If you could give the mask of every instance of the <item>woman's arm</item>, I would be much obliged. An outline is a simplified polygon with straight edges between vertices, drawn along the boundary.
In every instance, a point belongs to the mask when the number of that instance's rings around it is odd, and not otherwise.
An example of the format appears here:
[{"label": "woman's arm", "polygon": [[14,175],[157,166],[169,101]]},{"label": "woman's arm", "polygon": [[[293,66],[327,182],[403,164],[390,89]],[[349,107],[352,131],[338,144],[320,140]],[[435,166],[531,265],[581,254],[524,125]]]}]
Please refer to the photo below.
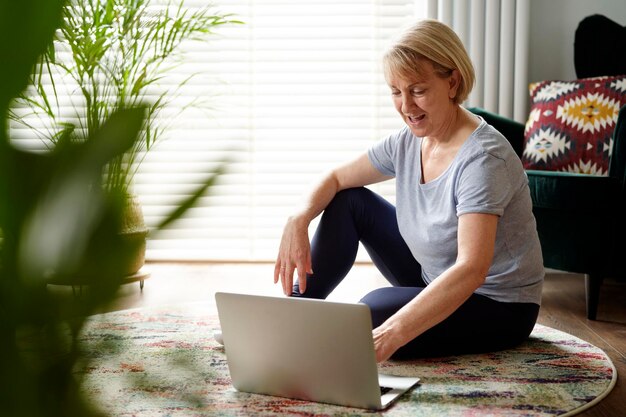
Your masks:
[{"label": "woman's arm", "polygon": [[367,154],[363,154],[357,159],[335,169],[325,176],[314,188],[302,209],[288,219],[284,229],[275,266],[274,277],[275,284],[280,278],[284,294],[289,296],[292,292],[294,272],[297,268],[297,278],[299,282],[299,287],[302,294],[306,289],[306,273],[312,273],[308,228],[311,221],[322,212],[338,192],[344,189],[362,186],[382,181],[391,178],[380,173],[370,162]]},{"label": "woman's arm", "polygon": [[498,215],[470,213],[459,216],[458,241],[458,255],[455,264],[438,277],[410,302],[373,331],[377,360],[381,362],[387,360],[398,349],[424,332],[447,318],[468,299],[475,290],[483,284],[492,262],[495,243]]}]

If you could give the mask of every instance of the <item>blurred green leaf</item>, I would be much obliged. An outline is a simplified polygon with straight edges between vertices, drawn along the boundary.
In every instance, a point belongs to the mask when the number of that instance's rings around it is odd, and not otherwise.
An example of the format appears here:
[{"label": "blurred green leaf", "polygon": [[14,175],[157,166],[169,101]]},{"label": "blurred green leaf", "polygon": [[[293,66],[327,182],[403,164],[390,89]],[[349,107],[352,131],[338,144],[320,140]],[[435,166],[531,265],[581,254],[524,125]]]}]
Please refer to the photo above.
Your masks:
[{"label": "blurred green leaf", "polygon": [[[21,272],[24,277],[38,279],[48,279],[51,273],[67,275],[75,271],[86,250],[90,238],[103,214],[102,210],[104,206],[100,192],[94,192],[93,187],[100,188],[102,168],[112,159],[122,154],[130,148],[137,138],[144,119],[145,108],[121,109],[113,114],[93,136],[83,143],[76,144],[61,142],[55,151],[55,156],[61,160],[61,169],[52,175],[49,186],[26,221],[18,254],[20,261]],[[123,194],[122,188],[118,193]]]},{"label": "blurred green leaf", "polygon": [[63,0],[1,0],[0,5],[0,45],[0,55],[4,63],[0,67],[0,116],[4,119],[9,102],[23,90],[27,84],[31,70],[39,55],[46,50],[51,41],[55,29],[60,25]]},{"label": "blurred green leaf", "polygon": [[222,163],[218,168],[215,173],[207,177],[202,185],[197,188],[187,199],[178,202],[175,209],[169,214],[166,217],[157,227],[158,230],[164,229],[169,225],[183,216],[190,208],[194,206],[197,202],[206,192],[209,188],[215,184],[219,177],[226,170],[227,163]]}]

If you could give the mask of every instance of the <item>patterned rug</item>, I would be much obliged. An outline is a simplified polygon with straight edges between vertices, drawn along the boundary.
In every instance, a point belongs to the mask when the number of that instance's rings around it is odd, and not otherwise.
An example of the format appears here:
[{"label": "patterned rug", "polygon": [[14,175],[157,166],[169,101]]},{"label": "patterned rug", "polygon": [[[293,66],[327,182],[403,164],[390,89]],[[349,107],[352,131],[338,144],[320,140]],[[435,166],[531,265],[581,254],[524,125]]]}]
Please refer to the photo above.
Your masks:
[{"label": "patterned rug", "polygon": [[114,416],[335,416],[382,415],[391,417],[402,416],[567,416],[575,414],[597,403],[611,391],[617,378],[616,370],[608,356],[600,349],[569,334],[541,325],[536,326],[529,341],[516,349],[495,353],[387,363],[381,366],[385,373],[420,376],[421,384],[382,414],[357,409],[237,392],[231,385],[224,351],[213,339],[213,332],[220,327],[212,308],[195,304],[175,308],[148,310],[130,310],[93,316],[81,336],[87,361],[76,369],[76,376],[83,379],[85,394],[100,408]]}]

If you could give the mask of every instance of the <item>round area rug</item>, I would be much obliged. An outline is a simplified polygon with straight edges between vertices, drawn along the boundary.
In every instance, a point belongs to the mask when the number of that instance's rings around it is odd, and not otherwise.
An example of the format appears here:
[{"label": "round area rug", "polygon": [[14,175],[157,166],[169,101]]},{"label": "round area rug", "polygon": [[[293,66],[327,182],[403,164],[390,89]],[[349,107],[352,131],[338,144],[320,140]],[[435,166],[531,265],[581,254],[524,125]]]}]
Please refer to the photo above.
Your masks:
[{"label": "round area rug", "polygon": [[189,305],[163,309],[130,310],[105,314],[92,317],[82,332],[81,339],[86,359],[76,370],[76,377],[82,381],[85,395],[105,412],[115,416],[355,416],[361,415],[410,416],[569,416],[588,408],[606,396],[614,386],[617,376],[612,362],[602,350],[574,336],[545,326],[537,325],[528,341],[517,348],[496,353],[427,359],[404,362],[391,361],[380,366],[385,373],[420,376],[421,383],[384,412],[377,413],[351,408],[237,392],[231,385],[226,358],[222,347],[215,342],[212,335],[219,327],[219,321],[208,306]]}]

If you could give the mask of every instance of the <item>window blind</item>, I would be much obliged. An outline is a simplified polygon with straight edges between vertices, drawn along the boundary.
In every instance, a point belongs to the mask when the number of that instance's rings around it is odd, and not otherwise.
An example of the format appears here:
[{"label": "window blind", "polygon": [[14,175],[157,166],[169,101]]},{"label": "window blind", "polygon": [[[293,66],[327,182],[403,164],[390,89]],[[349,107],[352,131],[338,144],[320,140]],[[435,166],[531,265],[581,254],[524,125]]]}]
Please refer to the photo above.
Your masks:
[{"label": "window blind", "polygon": [[[180,90],[170,109],[161,116],[167,128],[161,141],[148,152],[135,178],[135,191],[139,196],[148,226],[155,225],[208,174],[227,160],[227,169],[218,182],[185,216],[167,229],[150,235],[147,250],[147,260],[237,260],[262,261],[275,259],[284,221],[300,204],[313,183],[328,169],[356,157],[375,141],[400,128],[403,123],[393,108],[380,66],[381,54],[389,39],[403,26],[426,14],[426,1],[414,0],[219,0],[213,6],[221,12],[234,14],[244,24],[224,26],[204,41],[185,43],[184,59],[161,84],[176,83],[195,74]],[[394,202],[394,184],[388,182],[372,187]],[[186,0],[187,8],[206,7],[204,0]],[[26,143],[35,139],[23,132],[17,135]],[[183,110],[190,100],[197,100],[197,105]]]}]

